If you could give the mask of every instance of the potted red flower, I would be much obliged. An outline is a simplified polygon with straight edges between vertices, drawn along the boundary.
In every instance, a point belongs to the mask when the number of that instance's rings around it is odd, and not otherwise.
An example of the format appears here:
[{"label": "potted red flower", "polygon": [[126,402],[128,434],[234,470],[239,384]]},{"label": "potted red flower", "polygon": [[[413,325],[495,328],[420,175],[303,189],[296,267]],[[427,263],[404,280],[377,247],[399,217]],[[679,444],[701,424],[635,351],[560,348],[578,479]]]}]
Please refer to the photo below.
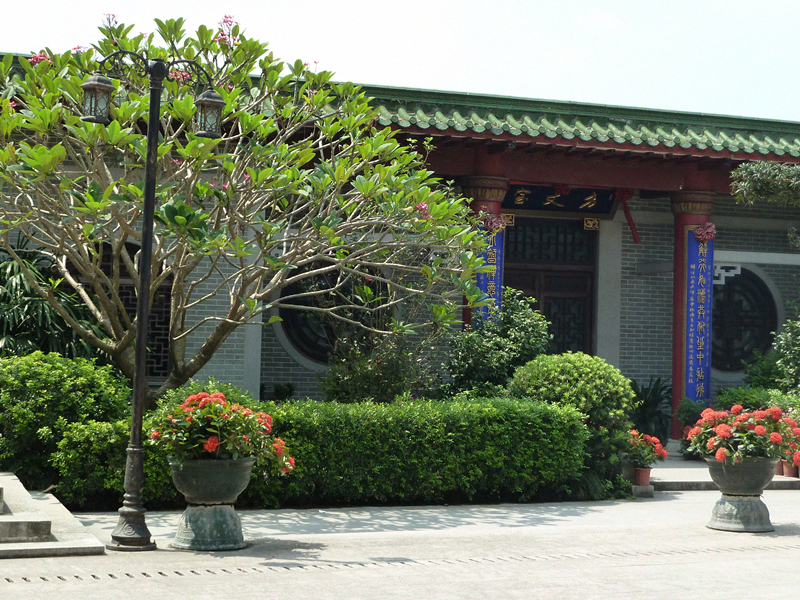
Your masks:
[{"label": "potted red flower", "polygon": [[641,434],[635,429],[630,431],[629,441],[630,445],[627,454],[628,459],[634,468],[634,481],[636,485],[649,485],[651,467],[655,462],[664,460],[668,454],[658,438],[647,434]]},{"label": "potted red flower", "polygon": [[273,465],[286,474],[294,468],[295,460],[287,454],[283,440],[272,436],[272,416],[238,403],[229,403],[222,392],[201,392],[189,396],[178,406],[168,402],[157,411],[152,421],[151,444],[165,447],[171,463],[173,481],[177,489],[185,496],[188,506],[181,519],[174,547],[197,550],[227,550],[245,547],[240,520],[233,507],[238,496],[248,485],[253,467],[258,464],[262,467]]},{"label": "potted red flower", "polygon": [[709,408],[703,411],[700,418],[688,434],[691,448],[699,452],[706,460],[712,480],[719,486],[722,496],[712,512],[712,519],[707,526],[711,528],[732,531],[762,532],[773,530],[767,508],[760,499],[761,493],[774,476],[777,462],[782,458],[786,458],[796,464],[800,464],[800,452],[798,448],[799,429],[794,419],[784,415],[782,409],[774,406],[763,410],[745,411],[741,405],[734,405],[730,411],[719,411]]}]

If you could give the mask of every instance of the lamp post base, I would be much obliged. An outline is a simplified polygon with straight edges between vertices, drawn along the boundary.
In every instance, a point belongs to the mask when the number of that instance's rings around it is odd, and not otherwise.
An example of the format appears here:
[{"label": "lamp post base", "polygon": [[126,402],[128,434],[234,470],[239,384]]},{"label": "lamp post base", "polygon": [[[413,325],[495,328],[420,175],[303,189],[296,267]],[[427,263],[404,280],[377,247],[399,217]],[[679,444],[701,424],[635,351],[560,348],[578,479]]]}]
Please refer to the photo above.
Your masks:
[{"label": "lamp post base", "polygon": [[120,511],[120,518],[117,526],[111,536],[113,541],[106,545],[106,549],[114,551],[148,551],[157,549],[156,543],[152,540],[144,518],[144,511],[138,514],[122,508]]}]

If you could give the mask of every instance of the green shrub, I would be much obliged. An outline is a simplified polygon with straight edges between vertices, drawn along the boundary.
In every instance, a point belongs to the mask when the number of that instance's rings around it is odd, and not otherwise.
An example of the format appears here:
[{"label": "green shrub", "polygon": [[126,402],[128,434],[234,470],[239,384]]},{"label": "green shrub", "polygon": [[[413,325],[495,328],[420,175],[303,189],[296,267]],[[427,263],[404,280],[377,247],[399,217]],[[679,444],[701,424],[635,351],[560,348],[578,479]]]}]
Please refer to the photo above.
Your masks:
[{"label": "green shrub", "polygon": [[25,486],[32,489],[43,489],[57,482],[59,472],[51,463],[51,457],[69,424],[116,420],[130,412],[128,400],[130,391],[126,380],[109,367],[98,367],[90,360],[78,358],[68,359],[54,353],[46,354],[35,352],[29,355],[0,360],[0,471],[10,471],[16,474]]},{"label": "green shrub", "polygon": [[505,385],[515,370],[546,351],[551,337],[548,331],[549,324],[544,316],[533,308],[535,300],[523,296],[521,291],[504,286],[501,308],[493,310],[485,321],[480,321],[473,327],[468,327],[462,332],[453,333],[449,338],[450,352],[448,361],[445,366],[451,377],[451,386],[457,390],[480,388],[487,385]]},{"label": "green shrub", "polygon": [[123,485],[126,457],[126,451],[130,438],[130,419],[111,422],[90,421],[85,423],[72,423],[66,427],[62,438],[58,443],[58,449],[52,456],[52,463],[59,473],[56,495],[69,508],[91,511],[112,510],[121,506],[124,492]]},{"label": "green shrub", "polygon": [[381,404],[371,403],[347,404],[309,402],[261,406],[275,418],[275,432],[290,446],[297,461],[295,470],[287,477],[254,480],[245,493],[256,505],[294,507],[396,503],[527,501],[557,490],[582,467],[586,429],[580,422],[581,416],[576,409],[505,398],[466,400],[456,398],[449,402],[415,401]]},{"label": "green shrub", "polygon": [[383,342],[370,349],[366,349],[357,344],[343,340],[339,341],[336,354],[331,360],[329,367],[319,378],[324,396],[327,401],[347,403],[369,401],[380,402],[391,402],[415,384],[416,376],[414,353],[406,347],[409,340],[407,336],[399,334],[384,337]]},{"label": "green shrub", "polygon": [[739,404],[749,411],[763,409],[773,406],[778,406],[784,410],[797,409],[800,402],[800,397],[794,394],[788,394],[776,389],[769,389],[746,386],[723,389],[719,392],[714,403],[714,408],[718,410],[730,410],[732,406]]},{"label": "green shrub", "polygon": [[[58,451],[53,454],[53,462],[60,474],[56,495],[69,509],[85,511],[109,511],[118,509],[122,505],[124,491],[123,486],[127,455],[126,449],[130,440],[130,418],[111,422],[72,423],[66,428],[63,438],[58,445]],[[143,503],[149,509],[172,509],[186,506],[183,498],[174,487],[171,480],[171,473],[166,454],[162,449],[146,446],[144,454],[144,472]]]},{"label": "green shrub", "polygon": [[633,407],[634,395],[630,382],[620,371],[600,358],[572,352],[563,354],[540,356],[518,369],[507,387],[510,394],[559,405],[573,406],[586,416],[585,422],[589,429],[590,435],[587,445],[587,467],[605,479],[611,480],[618,455],[627,448],[630,425],[627,416]]},{"label": "green shrub", "polygon": [[749,386],[755,388],[778,389],[781,387],[780,382],[782,375],[781,369],[777,363],[779,356],[775,351],[765,355],[756,350],[754,353],[756,359],[753,363],[744,365],[744,383]]},{"label": "green shrub", "polygon": [[672,412],[671,405],[671,386],[659,378],[651,378],[648,385],[641,386],[635,381],[631,382],[635,397],[634,403],[635,407],[630,414],[630,418],[635,428],[641,432],[657,437],[664,442],[669,438]]},{"label": "green shrub", "polygon": [[776,364],[780,374],[778,381],[778,387],[784,391],[800,393],[800,320],[785,322],[783,331],[776,336],[774,344],[776,359]]},{"label": "green shrub", "polygon": [[745,410],[756,410],[769,407],[771,401],[769,391],[765,388],[745,386],[740,386],[731,388],[723,389],[719,391],[713,404],[713,407],[718,410],[730,410],[731,407],[738,404],[743,406]]}]

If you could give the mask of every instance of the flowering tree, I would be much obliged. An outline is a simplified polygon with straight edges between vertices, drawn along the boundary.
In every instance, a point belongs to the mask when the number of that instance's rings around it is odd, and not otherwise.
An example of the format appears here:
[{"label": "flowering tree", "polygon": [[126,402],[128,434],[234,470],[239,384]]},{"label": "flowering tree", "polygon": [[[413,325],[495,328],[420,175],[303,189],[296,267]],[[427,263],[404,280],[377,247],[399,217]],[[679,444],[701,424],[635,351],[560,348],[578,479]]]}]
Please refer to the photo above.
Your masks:
[{"label": "flowering tree", "polygon": [[[101,29],[103,37],[94,47],[56,54],[48,50],[20,60],[21,72],[15,72],[10,55],[0,67],[0,245],[14,258],[18,236],[31,241],[55,262],[55,278],[46,285],[31,276],[30,283],[85,341],[109,354],[128,377],[134,372],[135,325],[119,294],[120,281],[138,281],[139,220],[142,214],[148,97],[147,78],[132,67],[114,72],[116,92],[109,125],[81,122],[84,79],[98,68],[98,59],[122,49],[157,58],[196,60],[211,74],[216,91],[224,98],[222,138],[200,139],[190,129],[196,110],[193,97],[203,83],[189,72],[175,69],[165,81],[160,118],[159,171],[150,301],[163,286],[170,288],[169,345],[171,372],[159,393],[178,386],[197,373],[233,331],[270,307],[309,310],[343,323],[380,332],[407,331],[426,324],[446,325],[464,295],[473,302],[481,295],[471,282],[483,263],[479,253],[485,243],[468,217],[467,205],[425,169],[423,151],[400,143],[391,131],[378,129],[369,99],[353,84],[332,82],[332,73],[311,71],[303,62],[279,62],[263,43],[247,38],[228,16],[214,30],[201,25],[194,37],[186,37],[182,20],[157,21],[157,34],[130,36],[131,29],[108,15]],[[105,335],[99,335],[70,316],[53,289],[65,281],[93,313]],[[370,315],[403,315],[395,309],[413,302],[428,309],[426,320],[374,319]],[[224,296],[224,312],[206,306]]]}]

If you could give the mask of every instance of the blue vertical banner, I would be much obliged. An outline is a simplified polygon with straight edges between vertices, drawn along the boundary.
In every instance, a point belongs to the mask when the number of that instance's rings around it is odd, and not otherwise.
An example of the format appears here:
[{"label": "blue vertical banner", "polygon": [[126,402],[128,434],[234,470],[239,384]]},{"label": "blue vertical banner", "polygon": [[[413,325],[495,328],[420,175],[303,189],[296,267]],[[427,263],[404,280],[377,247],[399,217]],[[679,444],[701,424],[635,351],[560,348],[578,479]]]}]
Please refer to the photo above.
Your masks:
[{"label": "blue vertical banner", "polygon": [[711,376],[713,284],[713,240],[716,232],[713,224],[707,223],[687,230],[686,307],[686,325],[684,342],[685,354],[685,396],[694,401],[706,403],[710,400],[711,384]]},{"label": "blue vertical banner", "polygon": [[[493,307],[501,307],[502,291],[503,257],[504,249],[504,230],[501,228],[493,233],[489,239],[489,245],[483,255],[485,261],[490,268],[489,272],[476,274],[476,284],[478,288],[494,299]],[[487,318],[490,307],[480,307],[475,310],[475,314],[480,315],[483,319]]]}]

